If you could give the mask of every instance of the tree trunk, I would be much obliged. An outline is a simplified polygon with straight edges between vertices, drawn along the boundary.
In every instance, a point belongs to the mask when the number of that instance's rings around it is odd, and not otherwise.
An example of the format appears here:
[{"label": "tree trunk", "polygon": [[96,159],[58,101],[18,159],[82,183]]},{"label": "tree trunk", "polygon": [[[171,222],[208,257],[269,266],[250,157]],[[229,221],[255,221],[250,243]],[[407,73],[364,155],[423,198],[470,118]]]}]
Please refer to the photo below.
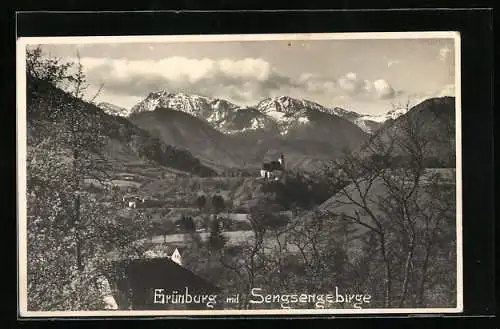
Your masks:
[{"label": "tree trunk", "polygon": [[431,255],[431,243],[427,243],[429,244],[426,247],[426,253],[424,258],[424,262],[422,268],[422,276],[421,281],[419,287],[417,299],[417,304],[419,307],[423,307],[423,304],[424,296],[426,279],[428,267],[429,260]]},{"label": "tree trunk", "polygon": [[401,299],[398,307],[402,307],[406,298],[407,293],[408,289],[409,275],[411,261],[413,257],[414,245],[414,244],[413,240],[410,244],[405,263],[404,277],[402,287],[402,292]]},{"label": "tree trunk", "polygon": [[79,230],[80,230],[80,197],[81,196],[77,195],[75,201],[75,216],[74,220],[75,238],[75,247],[76,261],[77,269],[82,272],[84,268],[83,264],[82,253],[82,243]]},{"label": "tree trunk", "polygon": [[388,308],[390,307],[391,291],[391,271],[390,264],[389,260],[387,256],[387,252],[385,246],[385,238],[383,234],[382,234],[380,238],[381,250],[382,257],[384,264],[384,274],[385,290],[384,303],[384,307]]}]

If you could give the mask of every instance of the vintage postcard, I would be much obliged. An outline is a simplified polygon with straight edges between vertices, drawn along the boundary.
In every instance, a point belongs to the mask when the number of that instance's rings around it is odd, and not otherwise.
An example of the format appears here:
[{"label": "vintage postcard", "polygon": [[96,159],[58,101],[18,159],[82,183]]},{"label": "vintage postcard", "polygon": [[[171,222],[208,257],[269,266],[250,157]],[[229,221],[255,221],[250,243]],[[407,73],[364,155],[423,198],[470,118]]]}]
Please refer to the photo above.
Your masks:
[{"label": "vintage postcard", "polygon": [[452,313],[463,311],[461,177],[460,34],[449,32],[223,35],[18,38],[17,61],[19,313],[21,317],[336,314]]}]

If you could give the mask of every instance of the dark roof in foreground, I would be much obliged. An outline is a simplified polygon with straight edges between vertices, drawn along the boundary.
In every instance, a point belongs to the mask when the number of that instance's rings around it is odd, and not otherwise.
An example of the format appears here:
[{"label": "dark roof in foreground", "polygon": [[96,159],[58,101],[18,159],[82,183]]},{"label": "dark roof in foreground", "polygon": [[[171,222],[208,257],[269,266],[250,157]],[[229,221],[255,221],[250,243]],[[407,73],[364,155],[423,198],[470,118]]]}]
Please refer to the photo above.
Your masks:
[{"label": "dark roof in foreground", "polygon": [[[177,294],[184,295],[187,289],[190,295],[209,294],[216,294],[221,290],[207,280],[174,262],[168,258],[151,258],[147,259],[136,259],[125,261],[117,262],[116,267],[115,280],[111,280],[115,283],[120,295],[117,299],[120,309],[152,310],[167,309],[184,309],[188,308],[201,309],[207,309],[206,304],[202,303],[198,304],[168,304],[154,303],[154,299],[155,289],[163,289],[163,294]],[[122,270],[124,275],[120,278],[118,274]]]}]

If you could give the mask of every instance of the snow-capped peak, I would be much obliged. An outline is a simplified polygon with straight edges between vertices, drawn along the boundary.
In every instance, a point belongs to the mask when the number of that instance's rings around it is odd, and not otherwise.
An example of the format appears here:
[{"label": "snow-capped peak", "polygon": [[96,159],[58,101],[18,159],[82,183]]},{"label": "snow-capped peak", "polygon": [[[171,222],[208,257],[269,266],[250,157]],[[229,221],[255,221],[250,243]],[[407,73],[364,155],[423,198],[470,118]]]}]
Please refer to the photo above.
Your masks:
[{"label": "snow-capped peak", "polygon": [[205,121],[221,132],[229,134],[248,131],[248,130],[271,129],[275,128],[272,122],[261,113],[252,108],[241,107],[223,99],[207,97],[182,93],[170,93],[166,91],[157,91],[149,94],[146,98],[131,109],[131,114],[140,112],[153,111],[158,108],[166,108],[187,113]]},{"label": "snow-capped peak", "polygon": [[387,119],[393,119],[393,120],[407,113],[409,109],[405,107],[399,107],[401,108],[396,108],[387,112],[386,115]]},{"label": "snow-capped peak", "polygon": [[359,117],[365,120],[370,120],[375,122],[382,123],[390,119],[392,119],[393,120],[406,113],[409,110],[406,108],[399,108],[388,111],[384,114],[380,115],[364,115]]},{"label": "snow-capped peak", "polygon": [[334,113],[329,113],[328,109],[317,103],[307,100],[294,98],[287,96],[280,96],[278,97],[268,98],[258,103],[257,110],[271,118],[276,122],[281,135],[287,135],[292,127],[300,126],[309,124],[311,121],[310,116],[312,112],[322,112],[332,114]]},{"label": "snow-capped peak", "polygon": [[382,124],[388,120],[394,120],[408,112],[409,109],[405,108],[399,108],[388,111],[384,114],[380,115],[360,115],[357,117],[350,120],[357,125],[363,130],[368,133],[372,133],[378,129]]},{"label": "snow-capped peak", "polygon": [[137,113],[141,112],[152,111],[159,107],[182,111],[197,117],[203,117],[205,113],[203,112],[207,109],[210,100],[209,98],[197,95],[190,95],[183,93],[170,93],[165,90],[159,90],[151,93],[142,101],[131,108],[130,113]]},{"label": "snow-capped peak", "polygon": [[300,110],[307,109],[312,109],[322,111],[326,111],[326,108],[314,102],[307,100],[302,99],[298,99],[287,96],[278,96],[280,97],[268,98],[258,103],[257,108],[260,111],[267,114],[270,114],[274,112],[278,112],[286,115],[288,114],[292,114]]},{"label": "snow-capped peak", "polygon": [[281,127],[282,134],[286,134],[290,125],[299,123],[304,124],[309,123],[307,110],[318,111],[337,116],[347,120],[355,124],[364,131],[368,133],[372,133],[379,128],[382,123],[390,119],[394,120],[408,111],[406,108],[399,108],[389,111],[382,115],[366,115],[351,111],[338,107],[325,107],[317,103],[308,100],[292,98],[288,96],[279,96],[281,97],[269,98],[262,101],[257,105],[258,109],[278,122]]}]

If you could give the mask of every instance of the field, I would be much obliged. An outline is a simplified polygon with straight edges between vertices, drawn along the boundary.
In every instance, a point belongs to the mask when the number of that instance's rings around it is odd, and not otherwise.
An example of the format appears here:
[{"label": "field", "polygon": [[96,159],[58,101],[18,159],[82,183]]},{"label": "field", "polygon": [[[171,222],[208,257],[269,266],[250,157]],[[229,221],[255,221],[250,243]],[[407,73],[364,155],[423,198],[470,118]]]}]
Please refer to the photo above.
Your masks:
[{"label": "field", "polygon": [[[147,239],[143,239],[136,241],[137,244],[141,244],[145,243],[155,245],[160,245],[178,247],[182,247],[186,246],[190,243],[192,243],[192,234],[180,233],[182,234],[158,235]],[[227,238],[226,246],[230,247],[235,246],[241,246],[254,243],[254,232],[250,230],[225,232],[221,233]],[[264,248],[271,250],[279,247],[278,241],[273,236],[267,236],[264,240]],[[201,239],[204,242],[208,241],[209,233],[196,233]],[[287,244],[288,251],[293,252],[298,252],[297,248],[290,244]],[[283,237],[280,242],[283,243]]]}]

